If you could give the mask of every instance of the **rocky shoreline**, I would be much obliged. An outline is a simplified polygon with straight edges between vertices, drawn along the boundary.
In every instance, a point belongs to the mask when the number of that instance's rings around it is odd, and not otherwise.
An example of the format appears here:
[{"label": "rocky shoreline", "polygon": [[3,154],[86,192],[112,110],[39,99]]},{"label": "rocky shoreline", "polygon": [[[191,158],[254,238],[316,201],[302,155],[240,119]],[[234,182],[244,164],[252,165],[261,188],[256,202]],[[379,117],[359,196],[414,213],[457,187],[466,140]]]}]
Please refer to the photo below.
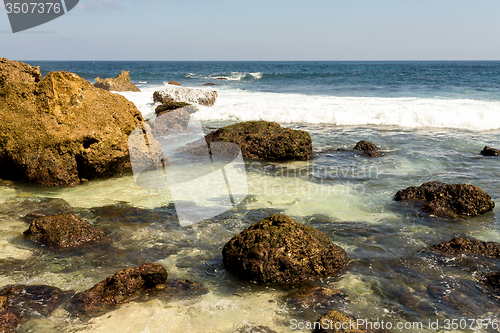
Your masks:
[{"label": "rocky shoreline", "polygon": [[[214,104],[217,94],[194,101],[178,101],[164,93],[157,93],[157,118],[150,124],[144,120],[135,106],[122,97],[94,87],[72,73],[54,72],[42,77],[38,68],[1,58],[0,63],[0,109],[19,114],[26,110],[26,119],[9,117],[4,111],[0,141],[0,178],[25,181],[47,186],[73,186],[89,180],[119,175],[131,171],[130,160],[126,139],[134,128],[150,126],[157,137],[168,133],[174,129],[182,131],[187,125],[190,115],[196,111],[189,103]],[[340,325],[364,314],[347,314],[333,308],[350,297],[341,290],[332,290],[321,286],[322,279],[338,278],[359,264],[349,258],[348,252],[331,240],[327,234],[311,226],[296,222],[291,217],[281,214],[271,214],[261,219],[253,219],[251,225],[229,239],[220,249],[220,256],[225,270],[243,281],[284,288],[297,288],[284,300],[305,307],[319,305],[324,313],[317,321],[326,319]],[[169,280],[166,268],[148,259],[134,267],[123,267],[88,289],[77,292],[44,285],[9,285],[0,290],[0,330],[11,332],[34,316],[47,317],[60,306],[78,317],[96,316],[126,303],[150,299],[166,293],[207,292],[202,284],[184,278]],[[259,121],[239,123],[220,128],[202,138],[209,144],[213,142],[228,142],[238,144],[246,160],[283,161],[306,161],[314,158],[310,133],[282,127],[272,122]],[[66,204],[57,215],[40,213],[35,206],[24,219],[31,223],[24,233],[24,241],[43,251],[93,251],[99,247],[106,247],[106,251],[115,252],[111,231],[94,227],[94,222],[81,217]],[[437,223],[463,220],[491,212],[496,207],[490,195],[476,186],[468,184],[453,184],[431,181],[418,186],[399,190],[392,199],[412,213],[412,208],[430,215]],[[500,294],[499,271],[483,271],[480,263],[471,266],[469,262],[500,259],[500,244],[456,236],[450,241],[426,247],[411,256],[466,257],[473,274],[478,274],[480,287],[492,295]],[[375,144],[362,140],[351,150],[337,149],[369,157],[386,157]],[[140,210],[129,209],[116,212],[117,219],[143,214]],[[239,331],[273,332],[273,327],[243,326]],[[487,147],[480,154],[487,156],[498,156],[495,149]],[[96,104],[102,111],[98,122],[92,115]],[[33,124],[34,114],[47,114],[40,122]],[[31,141],[19,140],[21,131],[29,133]],[[355,332],[389,332],[361,327]],[[312,332],[342,332],[338,330],[316,329]],[[155,248],[160,257],[168,252]],[[147,259],[157,258],[148,254]],[[75,119],[90,119],[84,122]]]}]

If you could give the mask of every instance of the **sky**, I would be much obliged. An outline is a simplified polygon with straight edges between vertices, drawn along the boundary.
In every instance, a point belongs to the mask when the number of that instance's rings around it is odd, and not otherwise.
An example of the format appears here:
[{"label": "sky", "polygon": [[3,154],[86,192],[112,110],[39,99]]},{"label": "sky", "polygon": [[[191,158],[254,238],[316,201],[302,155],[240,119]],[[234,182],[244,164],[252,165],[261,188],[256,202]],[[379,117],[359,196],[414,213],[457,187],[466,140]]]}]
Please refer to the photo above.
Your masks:
[{"label": "sky", "polygon": [[80,0],[79,4],[68,13],[50,22],[23,32],[12,33],[4,4],[0,5],[0,56],[15,60],[216,60],[467,60],[500,60],[500,0],[265,0]]}]

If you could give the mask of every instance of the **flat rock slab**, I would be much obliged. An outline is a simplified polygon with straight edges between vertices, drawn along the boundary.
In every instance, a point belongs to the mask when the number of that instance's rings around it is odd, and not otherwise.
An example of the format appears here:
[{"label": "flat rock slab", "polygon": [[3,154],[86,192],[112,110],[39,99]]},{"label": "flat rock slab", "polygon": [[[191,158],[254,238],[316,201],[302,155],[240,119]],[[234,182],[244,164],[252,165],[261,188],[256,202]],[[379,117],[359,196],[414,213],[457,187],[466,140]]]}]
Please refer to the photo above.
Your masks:
[{"label": "flat rock slab", "polygon": [[224,265],[228,271],[245,280],[265,283],[274,282],[291,284],[326,276],[336,276],[349,262],[348,256],[342,248],[332,243],[326,234],[311,227],[298,224],[289,217],[284,215],[273,215],[247,228],[226,243],[222,252]]},{"label": "flat rock slab", "polygon": [[181,87],[173,85],[170,85],[160,90],[154,92],[153,97],[153,102],[159,102],[163,104],[173,102],[177,102],[194,103],[206,106],[214,106],[217,96],[217,92],[215,91],[202,89]]},{"label": "flat rock slab", "polygon": [[89,243],[101,241],[108,241],[103,231],[92,226],[86,221],[73,214],[63,214],[60,215],[37,218],[31,222],[29,229],[24,232],[24,235],[36,242],[42,243],[52,248],[72,248],[84,245]]},{"label": "flat rock slab", "polygon": [[460,218],[477,216],[493,210],[495,203],[491,200],[491,196],[476,186],[465,184],[449,184],[437,182],[427,182],[418,187],[409,187],[403,190],[397,192],[394,199],[397,201],[405,201],[413,203],[420,207],[421,210],[432,215],[449,218]]}]

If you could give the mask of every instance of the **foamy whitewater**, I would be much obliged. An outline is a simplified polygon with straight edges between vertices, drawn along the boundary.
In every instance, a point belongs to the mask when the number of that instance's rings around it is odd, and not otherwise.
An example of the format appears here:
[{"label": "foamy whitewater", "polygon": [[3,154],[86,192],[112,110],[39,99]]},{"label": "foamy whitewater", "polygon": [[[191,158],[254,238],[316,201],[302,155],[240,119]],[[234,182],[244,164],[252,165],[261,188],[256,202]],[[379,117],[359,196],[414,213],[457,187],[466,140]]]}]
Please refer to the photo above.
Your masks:
[{"label": "foamy whitewater", "polygon": [[[264,325],[277,332],[293,332],[292,323],[314,321],[331,309],[338,309],[350,315],[376,322],[404,323],[411,328],[394,332],[499,332],[492,325],[474,330],[459,324],[479,319],[490,322],[500,319],[498,296],[484,287],[482,274],[500,270],[499,260],[442,258],[421,253],[422,249],[460,236],[487,241],[500,242],[500,216],[494,211],[474,218],[452,221],[429,216],[392,200],[397,190],[431,181],[474,184],[489,193],[498,206],[500,202],[500,162],[498,157],[485,157],[479,154],[485,145],[500,149],[500,62],[30,62],[41,67],[43,75],[55,69],[73,72],[92,82],[97,77],[114,77],[123,70],[130,70],[132,80],[142,91],[120,93],[136,105],[145,118],[155,119],[153,93],[168,86],[170,79],[179,82],[182,86],[218,92],[214,107],[197,106],[199,111],[193,114],[206,131],[246,120],[266,120],[311,133],[314,160],[293,162],[245,161],[248,196],[227,212],[193,225],[181,227],[170,190],[140,188],[131,175],[91,181],[73,188],[48,188],[2,181],[0,188],[0,288],[9,284],[47,284],[67,290],[83,291],[119,270],[148,262],[158,262],[167,269],[170,279],[189,279],[204,285],[205,293],[166,294],[144,301],[134,301],[92,318],[79,318],[61,307],[48,316],[37,316],[20,327],[19,332],[172,332],[235,333],[245,325]],[[233,276],[223,266],[221,250],[226,242],[245,228],[274,213],[286,214],[298,222],[325,232],[333,242],[346,250],[353,263],[339,277],[319,279],[315,285],[343,291],[344,296],[326,304],[300,305],[293,301],[286,286],[250,284]],[[57,252],[26,242],[22,233],[28,226],[23,216],[39,208],[53,214],[60,212],[62,204],[75,210],[79,215],[112,235],[114,247],[105,252],[93,248],[78,254]],[[371,141],[382,149],[383,157],[369,158],[336,150],[340,148],[352,149],[359,140]],[[195,211],[215,208],[218,202],[207,200],[200,191],[191,195]],[[458,328],[446,329],[444,324],[458,322]],[[441,322],[439,329],[429,328],[429,322]],[[423,329],[411,326],[422,322]]]}]

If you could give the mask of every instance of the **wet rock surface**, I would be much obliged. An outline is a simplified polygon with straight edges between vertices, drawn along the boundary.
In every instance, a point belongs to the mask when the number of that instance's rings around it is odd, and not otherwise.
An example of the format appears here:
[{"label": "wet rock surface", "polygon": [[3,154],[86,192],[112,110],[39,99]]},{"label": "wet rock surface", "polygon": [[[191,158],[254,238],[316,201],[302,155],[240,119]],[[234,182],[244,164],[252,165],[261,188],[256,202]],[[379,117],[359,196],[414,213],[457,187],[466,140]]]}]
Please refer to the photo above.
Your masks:
[{"label": "wet rock surface", "polygon": [[479,255],[484,257],[500,259],[500,243],[494,242],[486,242],[457,237],[447,242],[435,245],[429,248],[424,249],[424,251],[442,253],[452,255],[459,255],[463,254],[474,255]]},{"label": "wet rock surface", "polygon": [[107,78],[103,80],[99,77],[96,77],[94,85],[96,88],[100,88],[109,91],[115,91],[120,92],[127,91],[136,92],[140,92],[139,88],[130,82],[130,71],[122,71],[118,76],[113,79]]},{"label": "wet rock surface", "polygon": [[122,304],[130,301],[142,291],[154,288],[159,285],[163,285],[167,279],[168,274],[165,268],[158,264],[147,263],[137,267],[124,269],[119,271],[112,276],[98,283],[88,290],[75,294],[72,300],[72,304],[76,312],[84,314],[89,314],[97,310],[106,308],[110,306]]},{"label": "wet rock surface", "polygon": [[33,317],[48,316],[54,311],[54,309],[69,299],[73,292],[71,291],[63,291],[56,287],[41,285],[15,285],[4,287],[0,292],[0,330],[3,328],[5,332],[13,332],[18,325],[27,321]]},{"label": "wet rock surface", "polygon": [[362,140],[358,142],[352,150],[343,148],[339,148],[335,151],[343,152],[347,152],[362,153],[363,156],[370,157],[377,157],[384,156],[379,152],[380,148],[377,147],[377,146],[370,142]]},{"label": "wet rock surface", "polygon": [[72,186],[86,180],[112,176],[131,171],[131,165],[128,144],[128,136],[134,129],[143,124],[143,118],[135,105],[122,96],[96,88],[89,82],[72,73],[64,72],[50,72],[42,80],[39,68],[6,59],[0,57],[0,178],[26,181],[47,186]]},{"label": "wet rock surface", "polygon": [[225,244],[222,252],[224,265],[228,271],[241,278],[248,281],[264,282],[295,283],[324,276],[336,276],[348,264],[349,260],[345,251],[330,241],[327,235],[311,227],[296,224],[292,219],[284,215],[272,215],[244,230]]},{"label": "wet rock surface", "polygon": [[500,151],[499,149],[491,148],[487,146],[485,146],[481,152],[482,155],[485,156],[498,156],[500,155]]},{"label": "wet rock surface", "polygon": [[103,231],[93,227],[86,221],[73,214],[64,214],[60,215],[36,218],[32,222],[28,230],[24,231],[24,235],[33,241],[42,243],[52,248],[72,248],[95,242],[107,240]]},{"label": "wet rock surface", "polygon": [[397,192],[394,199],[397,201],[404,201],[413,203],[420,207],[421,210],[427,213],[441,217],[452,218],[471,217],[482,214],[493,210],[495,203],[491,200],[491,196],[476,186],[465,184],[455,184],[449,185],[445,183],[435,182],[427,182],[418,187],[409,187],[403,190]]},{"label": "wet rock surface", "polygon": [[160,115],[166,112],[172,111],[173,110],[187,107],[191,105],[191,104],[183,102],[167,102],[165,103],[160,105],[156,107],[155,112],[158,115]]},{"label": "wet rock surface", "polygon": [[303,308],[323,307],[327,307],[342,300],[346,297],[346,294],[339,290],[334,290],[318,286],[308,285],[296,289],[288,293],[286,297],[287,301],[291,304],[295,304]]},{"label": "wet rock surface", "polygon": [[[250,121],[224,127],[217,130],[206,135],[205,139],[209,147],[212,142],[224,142],[237,144],[241,150],[243,158],[256,159],[285,161],[286,160],[309,160],[313,158],[311,137],[308,132],[287,128],[283,128],[278,123],[263,121]],[[202,147],[199,152],[194,148],[191,152],[193,153],[206,154],[206,146],[196,142],[192,144]]]},{"label": "wet rock surface", "polygon": [[181,86],[181,85],[180,83],[176,81],[171,80],[167,83],[170,85],[172,85]]}]

